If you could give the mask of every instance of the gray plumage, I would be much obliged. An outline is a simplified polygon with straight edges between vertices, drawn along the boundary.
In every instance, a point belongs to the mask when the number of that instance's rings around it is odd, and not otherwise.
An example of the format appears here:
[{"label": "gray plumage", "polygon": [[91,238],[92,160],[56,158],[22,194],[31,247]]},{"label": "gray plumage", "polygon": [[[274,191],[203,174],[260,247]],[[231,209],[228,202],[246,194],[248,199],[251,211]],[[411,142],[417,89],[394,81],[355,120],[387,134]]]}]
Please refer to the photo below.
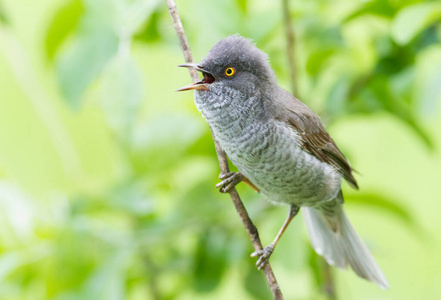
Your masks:
[{"label": "gray plumage", "polygon": [[[388,284],[386,279],[350,223],[343,210],[343,199],[340,186],[342,177],[354,187],[358,188],[349,163],[324,128],[318,116],[305,105],[289,93],[277,85],[275,76],[268,62],[268,56],[246,39],[235,35],[223,39],[214,46],[203,60],[194,67],[203,73],[204,77],[195,91],[195,102],[198,109],[213,129],[215,136],[233,164],[272,202],[293,204],[302,208],[312,244],[318,254],[322,255],[332,265],[343,268],[349,264],[360,277],[373,281],[383,288],[387,288]],[[234,68],[235,73],[229,77],[226,73],[226,68]]]}]

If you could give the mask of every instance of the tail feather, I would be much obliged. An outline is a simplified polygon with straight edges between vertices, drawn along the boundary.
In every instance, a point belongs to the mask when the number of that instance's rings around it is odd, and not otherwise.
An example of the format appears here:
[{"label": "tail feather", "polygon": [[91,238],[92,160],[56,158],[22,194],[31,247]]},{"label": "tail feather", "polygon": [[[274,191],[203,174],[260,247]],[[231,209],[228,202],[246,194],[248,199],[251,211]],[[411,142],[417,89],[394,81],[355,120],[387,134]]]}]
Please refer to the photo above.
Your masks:
[{"label": "tail feather", "polygon": [[[388,284],[387,280],[369,252],[367,248],[352,226],[343,209],[340,199],[335,199],[331,202],[327,203],[325,212],[319,208],[303,207],[302,209],[308,232],[313,247],[318,254],[324,257],[329,264],[344,269],[349,264],[356,274],[361,277],[375,283],[384,289],[388,289]],[[332,215],[328,208],[332,207]],[[330,224],[335,224],[335,226],[330,226]]]}]

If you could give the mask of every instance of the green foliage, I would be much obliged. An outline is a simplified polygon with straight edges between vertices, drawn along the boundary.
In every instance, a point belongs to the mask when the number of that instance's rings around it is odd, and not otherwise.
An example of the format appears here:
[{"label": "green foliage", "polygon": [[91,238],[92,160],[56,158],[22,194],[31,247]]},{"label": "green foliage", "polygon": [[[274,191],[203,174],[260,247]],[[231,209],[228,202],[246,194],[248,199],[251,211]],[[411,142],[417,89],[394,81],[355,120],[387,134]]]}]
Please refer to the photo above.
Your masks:
[{"label": "green foliage", "polygon": [[143,42],[147,43],[151,43],[160,42],[161,36],[160,28],[161,24],[160,22],[162,17],[166,16],[165,12],[167,7],[162,6],[158,6],[156,9],[147,20],[144,26],[135,34],[134,38]]},{"label": "green foliage", "polygon": [[226,257],[225,238],[222,234],[212,230],[208,230],[200,234],[198,244],[195,253],[194,279],[199,279],[194,282],[195,289],[202,292],[210,292],[218,286],[226,268]]},{"label": "green foliage", "polygon": [[411,41],[424,30],[431,26],[441,19],[441,4],[436,2],[430,2],[428,3],[419,3],[405,7],[398,12],[391,26],[392,36],[397,43],[401,45],[407,44]]},{"label": "green foliage", "polygon": [[71,107],[79,110],[81,104],[81,100],[86,89],[91,83],[103,70],[112,57],[116,54],[118,43],[117,36],[107,27],[92,29],[90,33],[80,39],[77,45],[66,54],[60,62],[58,69],[58,75],[61,89]]},{"label": "green foliage", "polygon": [[67,3],[59,9],[50,24],[45,41],[45,49],[48,56],[50,60],[53,60],[56,53],[61,45],[64,41],[75,29],[79,21],[81,16],[84,12],[84,8],[80,0],[75,0]]},{"label": "green foliage", "polygon": [[345,198],[351,202],[373,207],[378,210],[383,210],[387,213],[392,216],[392,215],[400,219],[403,223],[411,228],[415,225],[415,221],[412,216],[411,213],[398,204],[400,202],[396,200],[394,201],[390,200],[378,195],[372,194],[365,194],[359,193],[361,194],[353,194]]},{"label": "green foliage", "polygon": [[237,4],[237,5],[243,14],[246,14],[248,9],[248,1],[246,0],[236,0]]},{"label": "green foliage", "polygon": [[143,97],[142,81],[141,74],[134,61],[127,55],[122,54],[115,58],[108,67],[102,79],[102,106],[105,113],[109,125],[118,135],[122,139],[126,138],[126,132],[130,132],[133,126],[133,122],[136,118],[136,113]]},{"label": "green foliage", "polygon": [[[111,5],[105,12],[100,8],[106,5],[106,1],[102,0],[97,3],[90,1],[85,1],[85,14],[81,21],[79,28],[80,34],[72,47],[68,49],[66,54],[61,57],[58,66],[58,75],[61,89],[69,104],[76,109],[80,109],[81,100],[86,89],[100,74],[117,51],[118,47],[118,36],[114,29],[117,12],[117,7]],[[53,26],[58,26],[54,21]]]},{"label": "green foliage", "polygon": [[[174,90],[190,82],[187,72],[176,67],[183,59],[164,0],[81,0],[44,1],[2,1],[0,7],[0,261],[1,299],[270,299],[270,293],[263,274],[255,269],[248,239],[227,196],[219,194],[214,187],[219,170],[208,127],[193,105],[191,93],[177,94]],[[440,109],[441,97],[441,8],[437,1],[391,1],[376,0],[363,2],[339,1],[290,1],[291,14],[295,35],[298,90],[293,93],[320,115],[339,146],[363,176],[356,176],[362,191],[344,192],[349,216],[389,278],[393,289],[385,293],[347,273],[334,270],[337,293],[343,299],[419,299],[437,299],[441,294],[437,283],[441,277],[436,259],[441,248],[437,232],[441,229],[436,204],[441,197],[438,186],[441,163]],[[280,2],[235,0],[184,1],[177,3],[195,59],[200,60],[215,42],[229,34],[239,33],[254,40],[271,58],[271,63],[282,86],[290,86],[285,34]],[[316,299],[325,284],[322,260],[310,249],[301,220],[295,219],[270,261],[287,299]],[[238,187],[265,244],[271,241],[283,221],[287,207],[271,207],[258,195],[245,186]]]},{"label": "green foliage", "polygon": [[1,3],[0,4],[0,23],[7,24],[8,24],[8,19]]},{"label": "green foliage", "polygon": [[245,288],[250,295],[255,299],[270,299],[272,296],[269,291],[267,287],[267,283],[264,274],[256,269],[256,267],[252,264],[247,264],[243,267],[246,269],[246,274],[244,278],[244,284]]}]

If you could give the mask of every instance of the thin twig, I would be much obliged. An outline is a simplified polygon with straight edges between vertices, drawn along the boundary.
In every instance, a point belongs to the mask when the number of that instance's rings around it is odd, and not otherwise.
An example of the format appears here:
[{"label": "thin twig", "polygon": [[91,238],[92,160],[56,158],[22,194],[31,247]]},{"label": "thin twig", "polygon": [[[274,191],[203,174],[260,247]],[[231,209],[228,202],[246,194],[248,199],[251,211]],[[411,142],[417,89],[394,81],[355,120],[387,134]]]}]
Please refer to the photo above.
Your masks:
[{"label": "thin twig", "polygon": [[[256,252],[263,249],[257,229],[251,220],[235,188],[232,188],[229,192],[236,210],[249,236],[249,237]],[[180,18],[178,14],[174,0],[167,0],[168,7],[170,15],[173,21],[174,26],[179,39],[180,45],[185,58],[185,63],[193,63],[192,57]],[[283,296],[269,262],[267,262],[263,270],[275,300],[282,300]],[[220,167],[222,173],[228,173],[229,169],[228,162],[225,153],[215,138],[213,131],[211,131]],[[190,69],[190,74],[194,83],[199,81],[199,77],[194,70]]]},{"label": "thin twig", "polygon": [[284,20],[285,30],[287,43],[286,48],[289,62],[290,78],[292,89],[295,96],[300,99],[300,94],[298,89],[297,80],[297,67],[295,57],[295,37],[293,29],[291,22],[289,6],[288,0],[282,0],[282,5]]},{"label": "thin twig", "polygon": [[149,289],[153,300],[159,300],[163,299],[163,298],[159,292],[157,279],[159,271],[157,267],[154,264],[148,255],[145,255],[144,258],[145,265],[147,270],[149,274],[147,275],[150,277],[148,281]]},{"label": "thin twig", "polygon": [[[287,54],[289,62],[290,70],[290,75],[293,92],[297,98],[301,98],[298,88],[297,80],[297,66],[295,56],[295,36],[292,25],[291,21],[289,5],[289,0],[282,0],[282,6],[284,18],[286,38],[287,42]],[[322,257],[319,257],[322,263],[321,269],[323,277],[324,283],[324,292],[328,299],[332,300],[336,300],[337,298],[335,290],[333,275],[329,265]]]},{"label": "thin twig", "polygon": [[337,295],[335,289],[335,285],[333,275],[331,268],[331,267],[326,261],[326,260],[321,257],[320,258],[322,262],[322,269],[324,282],[324,286],[323,289],[325,294],[329,300],[337,300]]}]

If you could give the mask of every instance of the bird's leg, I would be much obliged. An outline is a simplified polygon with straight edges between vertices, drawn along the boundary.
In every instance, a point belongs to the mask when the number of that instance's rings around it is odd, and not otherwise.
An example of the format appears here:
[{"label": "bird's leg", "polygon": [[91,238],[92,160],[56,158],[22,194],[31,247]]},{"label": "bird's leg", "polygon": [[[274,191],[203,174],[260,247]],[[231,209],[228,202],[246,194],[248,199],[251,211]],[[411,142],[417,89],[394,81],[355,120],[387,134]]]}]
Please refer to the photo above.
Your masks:
[{"label": "bird's leg", "polygon": [[227,193],[240,182],[242,181],[251,187],[258,192],[260,192],[260,191],[254,184],[250,182],[250,180],[241,173],[239,172],[229,172],[227,173],[221,173],[218,178],[222,180],[222,181],[216,185],[216,189],[217,187],[221,193]]},{"label": "bird's leg", "polygon": [[251,254],[251,258],[252,257],[260,256],[256,264],[259,270],[262,270],[269,258],[273,252],[277,243],[290,223],[293,218],[295,217],[298,212],[300,208],[300,207],[295,205],[291,205],[290,208],[288,215],[284,223],[278,233],[273,242],[267,246],[262,250],[256,251]]}]

